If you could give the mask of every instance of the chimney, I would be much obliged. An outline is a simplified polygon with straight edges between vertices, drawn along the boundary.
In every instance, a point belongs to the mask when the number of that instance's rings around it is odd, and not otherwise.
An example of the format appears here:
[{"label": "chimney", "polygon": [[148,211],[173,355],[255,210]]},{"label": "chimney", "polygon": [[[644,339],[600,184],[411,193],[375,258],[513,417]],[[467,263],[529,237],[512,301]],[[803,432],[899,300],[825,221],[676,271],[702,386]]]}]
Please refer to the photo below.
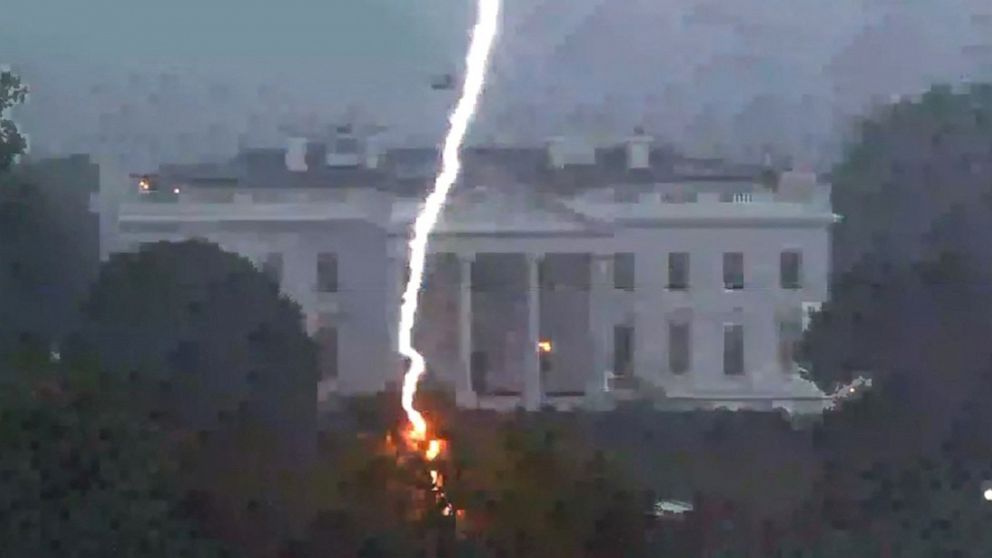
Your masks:
[{"label": "chimney", "polygon": [[308,168],[306,159],[308,142],[306,138],[296,137],[292,137],[288,139],[285,155],[285,163],[288,170],[292,172],[306,172]]},{"label": "chimney", "polygon": [[382,137],[373,131],[372,133],[366,135],[364,142],[364,166],[369,169],[379,169],[380,161],[384,153]]},{"label": "chimney", "polygon": [[642,169],[646,169],[650,168],[650,150],[653,139],[644,132],[643,128],[637,127],[634,131],[634,135],[627,140],[626,145],[626,152],[627,166],[628,170]]}]

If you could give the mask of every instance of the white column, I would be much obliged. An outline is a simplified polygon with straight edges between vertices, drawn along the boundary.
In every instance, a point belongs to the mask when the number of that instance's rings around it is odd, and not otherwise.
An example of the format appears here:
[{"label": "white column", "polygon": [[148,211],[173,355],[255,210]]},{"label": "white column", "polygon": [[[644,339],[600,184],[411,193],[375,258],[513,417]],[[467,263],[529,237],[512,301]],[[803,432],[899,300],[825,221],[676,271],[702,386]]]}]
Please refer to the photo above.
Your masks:
[{"label": "white column", "polygon": [[593,354],[591,374],[588,379],[586,389],[587,397],[595,400],[601,399],[607,388],[607,373],[610,367],[610,356],[611,334],[608,309],[608,296],[611,288],[610,257],[602,255],[592,254],[590,261],[589,322],[589,333],[592,344]]},{"label": "white column", "polygon": [[477,396],[472,376],[472,353],[473,349],[472,328],[472,268],[475,256],[474,254],[458,254],[459,270],[459,360],[460,370],[456,378],[456,402],[459,407],[466,407],[473,408],[477,406]]},{"label": "white column", "polygon": [[525,343],[525,354],[523,371],[524,379],[524,405],[527,410],[535,411],[540,409],[543,399],[541,380],[540,361],[538,351],[538,346],[540,331],[540,305],[539,264],[542,256],[535,254],[526,254],[527,289],[526,291],[528,316]]}]

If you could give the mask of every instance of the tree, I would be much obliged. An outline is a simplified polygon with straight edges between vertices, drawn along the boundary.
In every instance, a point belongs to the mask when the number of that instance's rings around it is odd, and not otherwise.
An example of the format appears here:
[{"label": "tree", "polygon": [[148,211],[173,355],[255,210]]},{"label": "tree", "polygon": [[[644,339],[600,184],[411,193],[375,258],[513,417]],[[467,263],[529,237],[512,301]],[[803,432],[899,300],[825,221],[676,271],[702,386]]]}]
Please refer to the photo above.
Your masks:
[{"label": "tree", "polygon": [[579,429],[564,428],[543,416],[519,417],[503,421],[486,416],[472,421],[465,417],[451,423],[451,468],[450,497],[464,512],[464,530],[468,538],[490,555],[523,556],[573,556],[598,557],[646,555],[648,513],[654,503],[608,454],[587,447],[581,442]]},{"label": "tree", "polygon": [[992,85],[973,85],[960,92],[946,86],[935,86],[918,100],[904,100],[882,107],[860,124],[860,138],[847,150],[843,160],[832,172],[833,209],[844,218],[834,229],[834,271],[842,274],[852,269],[868,253],[886,263],[904,264],[919,260],[924,238],[934,221],[955,206],[974,202],[987,192],[992,181],[989,141],[992,136]]},{"label": "tree", "polygon": [[79,277],[79,270],[66,263],[77,261],[70,253],[70,244],[59,222],[55,219],[49,200],[36,185],[20,174],[6,173],[0,175],[0,288],[0,360],[7,360],[25,351],[40,352],[47,355],[49,344],[57,338],[64,324],[74,312],[75,294],[68,285]]},{"label": "tree", "polygon": [[26,351],[46,354],[74,322],[79,297],[91,278],[98,254],[96,222],[88,207],[88,192],[96,187],[98,171],[84,158],[75,157],[13,167],[14,160],[26,150],[27,143],[15,124],[5,116],[8,109],[24,101],[28,90],[16,75],[8,71],[0,71],[0,240],[0,360],[7,360]]},{"label": "tree", "polygon": [[175,479],[176,463],[167,455],[168,440],[155,425],[127,411],[119,383],[94,371],[49,364],[37,364],[8,377],[17,379],[0,384],[0,493],[4,499],[0,511],[0,553],[6,556],[61,557],[131,556],[166,557],[180,556],[205,557],[225,556],[219,544],[204,537],[184,512],[181,491]]},{"label": "tree", "polygon": [[27,149],[27,140],[20,132],[16,124],[7,117],[8,110],[24,101],[28,92],[27,87],[22,84],[20,78],[15,74],[9,71],[0,71],[0,172],[8,171],[16,158]]},{"label": "tree", "polygon": [[836,272],[830,299],[806,336],[804,352],[814,379],[827,389],[863,373],[874,375],[877,389],[903,401],[895,407],[915,411],[925,404],[927,420],[946,421],[988,367],[990,360],[983,341],[991,333],[992,292],[990,288],[992,247],[983,241],[992,227],[989,211],[992,187],[992,86],[982,85],[958,92],[946,87],[935,87],[916,101],[904,100],[884,108],[862,125],[862,136],[833,174],[835,210],[845,217],[834,232]]},{"label": "tree", "polygon": [[135,388],[135,402],[155,412],[163,423],[211,439],[219,431],[233,431],[234,424],[251,424],[279,444],[291,462],[315,444],[317,370],[313,343],[302,328],[303,320],[297,305],[279,295],[278,288],[246,259],[199,240],[176,243],[161,242],[145,246],[137,253],[114,255],[103,265],[83,309],[83,324],[67,354],[71,359],[92,359],[109,372],[131,380]]}]

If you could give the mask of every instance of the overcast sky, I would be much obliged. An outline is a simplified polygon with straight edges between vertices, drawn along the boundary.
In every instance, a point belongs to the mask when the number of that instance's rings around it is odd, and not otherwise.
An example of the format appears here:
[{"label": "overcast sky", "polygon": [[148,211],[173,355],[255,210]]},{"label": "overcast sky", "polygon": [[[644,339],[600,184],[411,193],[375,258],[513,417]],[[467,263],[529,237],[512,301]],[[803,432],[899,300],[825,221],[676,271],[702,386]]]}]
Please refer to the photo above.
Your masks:
[{"label": "overcast sky", "polygon": [[[331,120],[349,104],[359,103],[381,122],[427,142],[440,134],[452,96],[429,89],[429,75],[459,66],[474,13],[473,0],[4,0],[0,37],[0,61],[18,68],[35,89],[31,104],[18,113],[35,147],[55,152],[82,150],[96,142],[111,150],[146,142],[161,156],[187,158],[196,154],[168,151],[169,142],[185,133],[175,144],[196,144],[206,152],[239,136],[271,139],[273,121],[291,119]],[[977,63],[961,55],[961,48],[983,39],[971,19],[987,0],[506,0],[504,26],[496,51],[492,85],[487,89],[479,131],[530,140],[580,122],[615,132],[646,121],[657,134],[707,150],[715,136],[732,143],[748,129],[729,130],[742,107],[765,95],[750,121],[776,120],[774,130],[761,133],[787,135],[792,143],[805,134],[827,135],[839,106],[853,110],[873,95],[912,93],[934,80],[958,81],[978,72]],[[175,107],[166,107],[156,77],[169,72],[180,75]],[[216,84],[228,84],[229,93],[210,93]],[[585,117],[573,114],[584,104]]]}]

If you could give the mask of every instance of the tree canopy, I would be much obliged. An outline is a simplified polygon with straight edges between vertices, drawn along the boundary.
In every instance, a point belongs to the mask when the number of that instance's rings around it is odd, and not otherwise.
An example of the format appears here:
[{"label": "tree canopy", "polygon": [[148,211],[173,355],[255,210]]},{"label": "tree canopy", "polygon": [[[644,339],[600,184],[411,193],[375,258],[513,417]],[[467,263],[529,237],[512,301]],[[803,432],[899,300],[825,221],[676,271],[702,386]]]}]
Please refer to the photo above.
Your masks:
[{"label": "tree canopy", "polygon": [[21,155],[27,148],[26,138],[21,134],[17,126],[8,116],[9,109],[23,102],[26,98],[28,90],[17,75],[9,71],[0,71],[0,172],[8,170],[13,163],[17,156]]},{"label": "tree canopy", "polygon": [[168,441],[154,424],[128,412],[118,383],[91,370],[75,369],[64,365],[35,363],[30,370],[23,370],[0,384],[0,515],[0,547],[7,556],[59,557],[142,556],[163,558],[177,556],[205,557],[224,556],[221,546],[205,538],[183,512],[183,499],[176,480],[176,463],[167,453]]},{"label": "tree canopy", "polygon": [[315,347],[303,328],[303,318],[297,305],[279,294],[278,288],[247,260],[203,241],[187,241],[176,243],[160,242],[142,247],[137,253],[116,254],[104,263],[83,308],[83,323],[67,354],[74,359],[92,359],[110,373],[130,379],[136,387],[136,400],[173,426],[209,436],[214,431],[246,419],[268,431],[280,441],[301,451],[314,443],[316,414],[316,381]]},{"label": "tree canopy", "polygon": [[934,221],[956,206],[973,203],[989,191],[992,178],[992,85],[981,84],[959,90],[937,85],[918,99],[907,99],[880,108],[861,123],[859,136],[831,174],[833,209],[844,218],[834,229],[834,272],[844,273],[850,270],[869,252],[889,263],[911,263],[922,256],[923,241]]}]

